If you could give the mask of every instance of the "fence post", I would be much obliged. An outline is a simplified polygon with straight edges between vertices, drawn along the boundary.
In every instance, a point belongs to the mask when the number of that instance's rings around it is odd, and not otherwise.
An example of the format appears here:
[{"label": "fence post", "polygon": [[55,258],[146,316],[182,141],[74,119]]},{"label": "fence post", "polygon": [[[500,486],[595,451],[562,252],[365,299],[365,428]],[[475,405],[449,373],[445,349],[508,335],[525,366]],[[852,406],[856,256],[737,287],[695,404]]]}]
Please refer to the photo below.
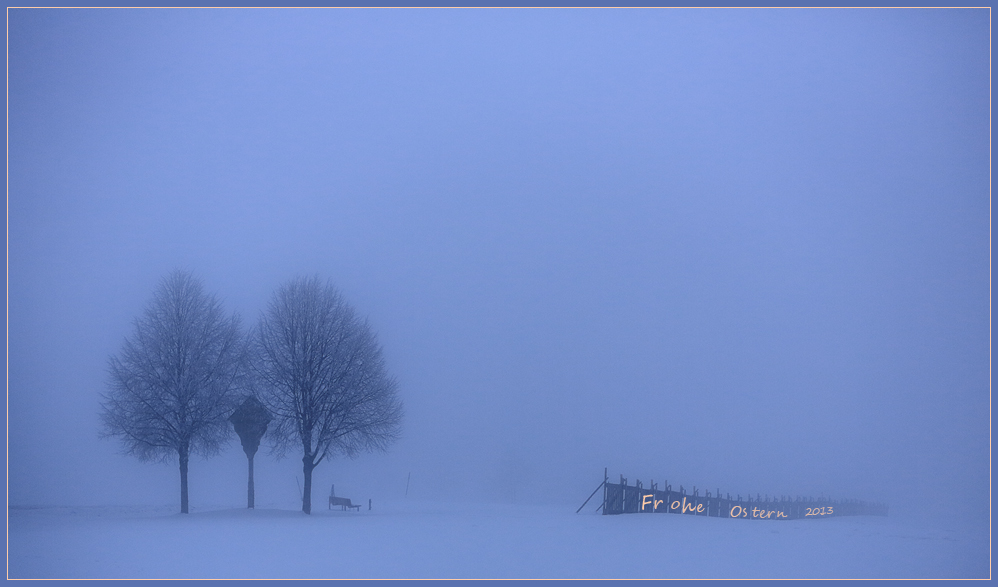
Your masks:
[{"label": "fence post", "polygon": [[604,473],[603,492],[603,501],[602,505],[603,515],[606,515],[607,488],[608,476],[608,468],[605,467]]}]

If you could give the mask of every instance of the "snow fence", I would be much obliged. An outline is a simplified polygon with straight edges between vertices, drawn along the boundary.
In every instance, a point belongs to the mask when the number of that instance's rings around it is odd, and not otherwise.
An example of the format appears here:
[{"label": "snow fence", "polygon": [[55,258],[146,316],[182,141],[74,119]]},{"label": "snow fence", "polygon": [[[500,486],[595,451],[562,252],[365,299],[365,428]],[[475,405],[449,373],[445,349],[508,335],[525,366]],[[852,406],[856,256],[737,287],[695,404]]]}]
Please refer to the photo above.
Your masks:
[{"label": "snow fence", "polygon": [[853,500],[834,500],[826,498],[775,496],[748,496],[744,498],[740,495],[733,497],[729,494],[722,496],[719,490],[712,495],[708,490],[702,496],[695,487],[689,494],[682,486],[677,490],[673,490],[671,485],[657,486],[653,481],[647,489],[637,480],[633,486],[627,484],[626,478],[621,477],[620,483],[611,483],[605,479],[603,485],[604,499],[601,507],[603,515],[612,515],[626,513],[666,513],[729,518],[782,520],[864,515],[888,516],[888,504]]}]

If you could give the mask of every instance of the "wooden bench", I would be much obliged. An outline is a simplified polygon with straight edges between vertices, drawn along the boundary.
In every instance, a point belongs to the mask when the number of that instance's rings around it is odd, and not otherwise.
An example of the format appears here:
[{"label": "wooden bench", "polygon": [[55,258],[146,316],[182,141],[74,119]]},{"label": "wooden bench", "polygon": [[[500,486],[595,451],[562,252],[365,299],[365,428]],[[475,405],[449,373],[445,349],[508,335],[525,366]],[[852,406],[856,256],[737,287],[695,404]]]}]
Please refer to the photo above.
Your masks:
[{"label": "wooden bench", "polygon": [[331,495],[329,498],[329,510],[335,505],[342,506],[342,510],[345,511],[349,508],[359,510],[361,506],[358,504],[353,504],[349,498],[337,497]]}]

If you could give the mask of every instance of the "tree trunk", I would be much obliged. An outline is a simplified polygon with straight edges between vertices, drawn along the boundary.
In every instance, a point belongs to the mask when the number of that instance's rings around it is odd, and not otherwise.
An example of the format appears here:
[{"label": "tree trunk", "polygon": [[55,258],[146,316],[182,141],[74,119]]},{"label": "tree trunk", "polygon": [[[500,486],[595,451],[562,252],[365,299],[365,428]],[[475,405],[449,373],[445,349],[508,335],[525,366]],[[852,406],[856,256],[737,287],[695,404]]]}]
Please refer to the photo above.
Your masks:
[{"label": "tree trunk", "polygon": [[312,472],[315,467],[311,458],[306,456],[307,457],[303,457],[303,467],[304,481],[303,498],[302,511],[307,514],[311,514],[311,496]]},{"label": "tree trunk", "polygon": [[247,509],[255,509],[255,499],[254,476],[254,461],[253,456],[248,456],[248,478]]},{"label": "tree trunk", "polygon": [[189,513],[188,502],[188,473],[189,451],[188,446],[182,446],[179,450],[181,494],[181,513],[185,514]]}]

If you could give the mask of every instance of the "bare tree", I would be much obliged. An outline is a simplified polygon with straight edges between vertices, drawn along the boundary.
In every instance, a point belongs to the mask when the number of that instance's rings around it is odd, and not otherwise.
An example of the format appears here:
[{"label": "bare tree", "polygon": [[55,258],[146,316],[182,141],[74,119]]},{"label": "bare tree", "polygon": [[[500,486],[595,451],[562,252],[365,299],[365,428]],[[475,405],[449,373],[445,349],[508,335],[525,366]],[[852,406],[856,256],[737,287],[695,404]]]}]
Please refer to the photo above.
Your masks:
[{"label": "bare tree", "polygon": [[261,387],[261,398],[275,417],[271,437],[280,453],[293,446],[302,448],[304,480],[302,512],[311,513],[312,470],[323,460],[338,454],[353,456],[364,450],[385,450],[399,435],[403,407],[396,394],[397,383],[386,371],[379,344],[366,321],[361,320],[333,286],[313,277],[293,279],[278,290],[261,318],[255,338],[254,362]]},{"label": "bare tree", "polygon": [[245,366],[245,341],[241,334],[239,316],[225,316],[220,301],[204,292],[201,282],[188,271],[175,271],[163,280],[143,315],[135,321],[133,336],[126,339],[119,355],[110,357],[108,390],[102,401],[103,436],[120,438],[127,452],[144,461],[166,461],[175,454],[179,457],[182,513],[188,513],[188,465],[191,454],[210,455],[217,452],[228,436],[227,418],[232,411]]}]

